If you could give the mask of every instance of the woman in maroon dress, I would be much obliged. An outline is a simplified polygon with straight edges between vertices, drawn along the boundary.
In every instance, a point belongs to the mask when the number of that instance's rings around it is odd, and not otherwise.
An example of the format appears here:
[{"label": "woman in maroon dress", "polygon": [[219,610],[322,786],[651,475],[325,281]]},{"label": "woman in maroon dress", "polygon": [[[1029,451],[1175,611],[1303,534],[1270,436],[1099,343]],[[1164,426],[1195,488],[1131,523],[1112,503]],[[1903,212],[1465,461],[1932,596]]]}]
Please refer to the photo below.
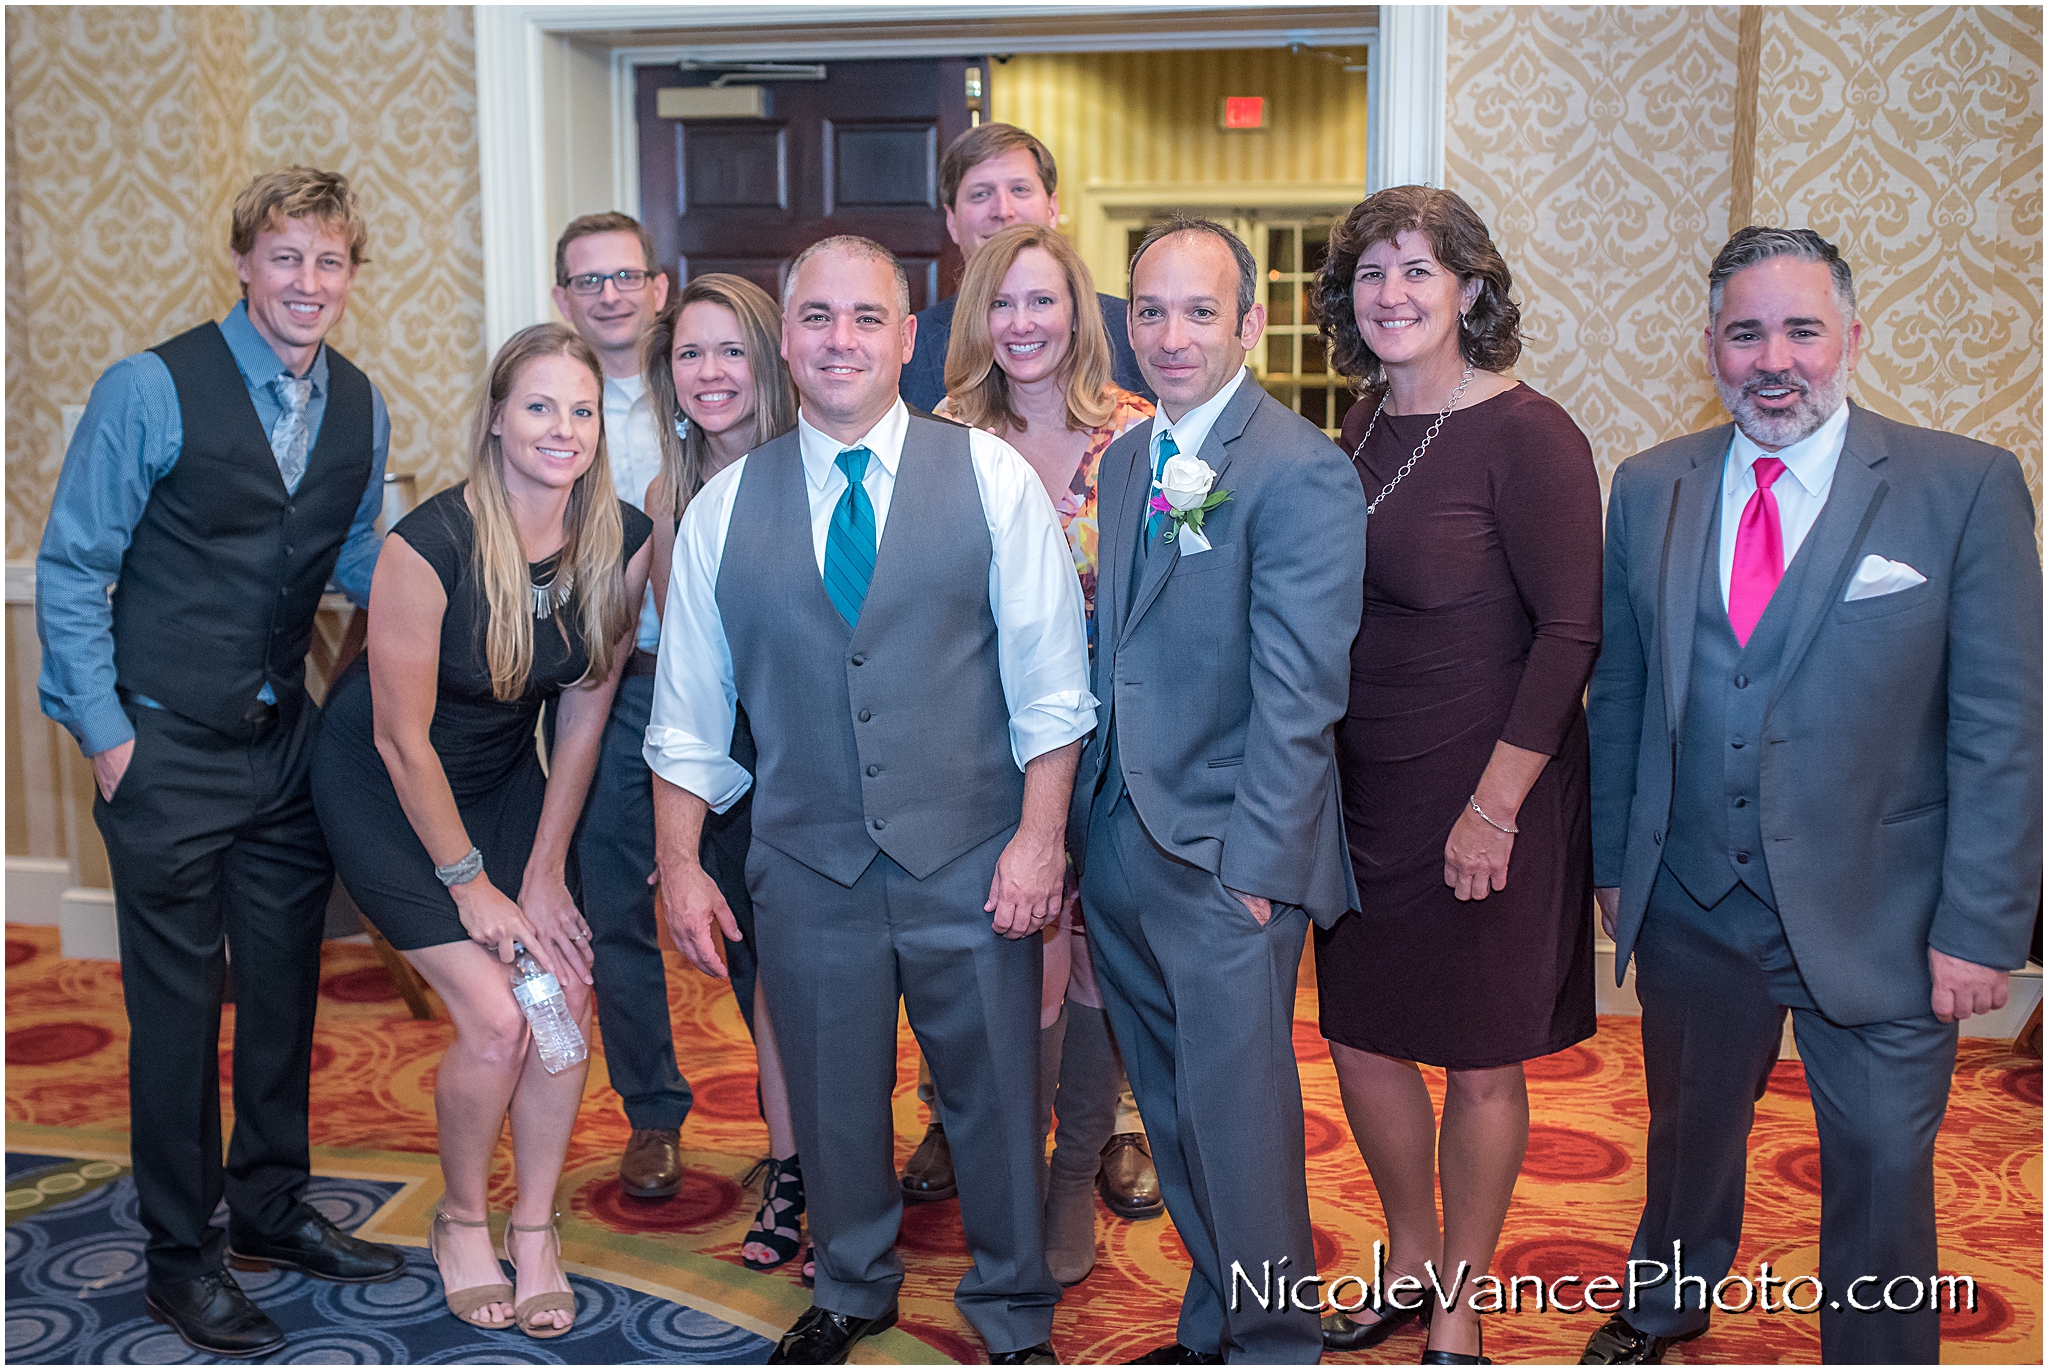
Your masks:
[{"label": "woman in maroon dress", "polygon": [[[1521,1062],[1560,1050],[1594,1033],[1588,745],[1582,697],[1599,645],[1602,537],[1600,493],[1588,441],[1560,406],[1501,373],[1521,351],[1510,273],[1477,214],[1455,193],[1408,185],[1369,196],[1334,234],[1316,287],[1334,367],[1364,388],[1342,430],[1370,502],[1365,615],[1354,648],[1349,710],[1337,736],[1344,809],[1362,910],[1316,936],[1322,1031],[1329,1040],[1350,1124],[1388,1216],[1388,1282],[1433,1264],[1447,1293],[1463,1262],[1468,1283],[1450,1307],[1366,1310],[1325,1319],[1326,1346],[1357,1350],[1433,1313],[1423,1364],[1477,1364],[1481,1343],[1469,1282],[1487,1273],[1528,1141],[1528,1107]],[[1448,1070],[1441,1134],[1417,1061]]]}]

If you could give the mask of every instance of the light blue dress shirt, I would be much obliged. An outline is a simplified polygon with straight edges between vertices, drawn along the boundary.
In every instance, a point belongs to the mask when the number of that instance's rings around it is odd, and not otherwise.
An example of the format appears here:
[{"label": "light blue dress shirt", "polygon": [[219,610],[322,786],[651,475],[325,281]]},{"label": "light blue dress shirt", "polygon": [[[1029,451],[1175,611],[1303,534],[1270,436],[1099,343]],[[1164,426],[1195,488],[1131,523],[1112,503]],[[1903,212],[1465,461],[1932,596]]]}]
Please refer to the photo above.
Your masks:
[{"label": "light blue dress shirt", "polygon": [[[36,610],[43,659],[38,692],[44,713],[71,731],[89,757],[130,740],[134,733],[117,697],[110,592],[155,484],[173,469],[182,449],[181,409],[169,369],[155,353],[145,351],[118,361],[97,380],[63,462],[36,563]],[[384,399],[373,383],[373,468],[332,578],[357,605],[366,605],[381,539],[374,526],[381,509],[390,424]],[[219,326],[246,384],[266,436],[283,410],[271,382],[287,368],[249,320],[239,302]],[[317,443],[328,391],[327,348],[321,347],[310,370],[312,389],[305,413],[310,440]],[[267,683],[259,698],[276,702]]]}]

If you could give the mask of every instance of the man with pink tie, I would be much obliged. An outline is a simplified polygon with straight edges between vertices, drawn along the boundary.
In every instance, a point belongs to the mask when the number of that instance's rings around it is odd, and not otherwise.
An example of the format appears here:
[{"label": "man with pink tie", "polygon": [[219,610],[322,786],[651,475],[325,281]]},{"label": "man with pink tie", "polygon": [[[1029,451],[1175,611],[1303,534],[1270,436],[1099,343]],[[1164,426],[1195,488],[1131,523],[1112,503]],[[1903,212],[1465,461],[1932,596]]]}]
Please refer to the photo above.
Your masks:
[{"label": "man with pink tie", "polygon": [[1596,892],[1621,972],[1634,956],[1651,1114],[1645,1206],[1628,1267],[1636,1296],[1590,1338],[1585,1363],[1658,1363],[1669,1346],[1708,1329],[1707,1295],[1730,1269],[1741,1233],[1748,1130],[1791,1012],[1822,1148],[1819,1329],[1826,1362],[1935,1363],[1939,1350],[1933,1154],[1956,1054],[1957,1021],[2006,1003],[2006,972],[2025,963],[2041,874],[2041,583],[2030,495],[2014,455],[1979,442],[1887,420],[1846,400],[1864,338],[1848,264],[1815,232],[1750,227],[1734,235],[1709,270],[1708,364],[1735,424],[1667,442],[1624,463],[1611,484],[1606,547],[1603,650],[1589,692]]}]

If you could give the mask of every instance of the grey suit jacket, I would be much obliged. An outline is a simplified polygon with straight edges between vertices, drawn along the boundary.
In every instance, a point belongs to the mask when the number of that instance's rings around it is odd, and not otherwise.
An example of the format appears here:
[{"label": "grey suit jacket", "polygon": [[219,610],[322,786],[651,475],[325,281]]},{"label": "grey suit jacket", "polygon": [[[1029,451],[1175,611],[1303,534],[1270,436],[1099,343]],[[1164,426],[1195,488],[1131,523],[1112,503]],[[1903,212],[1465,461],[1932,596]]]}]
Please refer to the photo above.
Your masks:
[{"label": "grey suit jacket", "polygon": [[[2041,867],[2041,569],[2032,532],[2034,506],[2013,454],[1969,439],[1893,422],[1854,405],[1828,501],[1796,556],[1812,559],[1764,719],[1760,800],[1764,854],[1787,937],[1818,1007],[1849,1026],[1929,1013],[1928,946],[1981,965],[2013,969],[2024,964],[2039,895]],[[1674,810],[1675,764],[1692,660],[1696,608],[1732,424],[1650,448],[1621,465],[1610,488],[1605,563],[1605,637],[1589,692],[1596,884],[1620,887],[1616,971],[1628,965],[1667,832],[1689,816]],[[1844,603],[1847,582],[1871,553],[1910,564],[1928,580],[1901,592]]]},{"label": "grey suit jacket", "polygon": [[1082,755],[1070,820],[1070,850],[1084,854],[1091,804],[1102,784],[1113,729],[1132,802],[1151,837],[1180,858],[1217,874],[1226,887],[1302,908],[1325,927],[1357,904],[1342,824],[1333,734],[1348,702],[1350,652],[1362,615],[1365,503],[1357,475],[1330,439],[1246,378],[1214,424],[1199,454],[1231,497],[1205,517],[1209,551],[1186,556],[1177,543],[1153,550],[1133,585],[1134,557],[1150,493],[1149,424],[1132,429],[1104,453],[1098,482],[1099,549],[1094,693],[1101,702],[1099,726]]}]

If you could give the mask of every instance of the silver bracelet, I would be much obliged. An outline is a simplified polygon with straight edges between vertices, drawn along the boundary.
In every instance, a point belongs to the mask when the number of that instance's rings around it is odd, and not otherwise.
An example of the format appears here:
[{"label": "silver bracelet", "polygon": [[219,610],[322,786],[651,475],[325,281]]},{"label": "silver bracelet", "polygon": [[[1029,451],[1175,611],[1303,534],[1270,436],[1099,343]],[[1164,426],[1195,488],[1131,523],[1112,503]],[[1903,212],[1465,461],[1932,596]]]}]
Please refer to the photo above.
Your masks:
[{"label": "silver bracelet", "polygon": [[452,887],[474,881],[484,870],[484,859],[479,849],[472,845],[468,853],[456,862],[448,865],[435,867],[435,875],[445,886]]},{"label": "silver bracelet", "polygon": [[1478,804],[1475,793],[1469,800],[1469,806],[1487,825],[1504,834],[1514,835],[1519,832],[1518,827],[1512,827],[1504,826],[1492,820]]}]

